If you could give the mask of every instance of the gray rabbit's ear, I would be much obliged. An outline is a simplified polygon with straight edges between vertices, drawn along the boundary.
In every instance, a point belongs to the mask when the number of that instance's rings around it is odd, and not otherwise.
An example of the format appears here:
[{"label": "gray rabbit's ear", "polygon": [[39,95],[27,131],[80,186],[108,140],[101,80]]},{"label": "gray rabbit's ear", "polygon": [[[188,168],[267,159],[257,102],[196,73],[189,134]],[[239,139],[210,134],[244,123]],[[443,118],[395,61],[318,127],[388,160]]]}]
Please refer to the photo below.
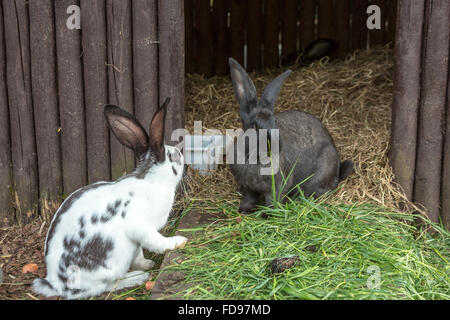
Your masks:
[{"label": "gray rabbit's ear", "polygon": [[250,78],[247,73],[235,59],[229,57],[230,73],[231,79],[233,84],[235,95],[237,99],[240,106],[241,114],[241,118],[243,122],[245,128],[248,114],[252,108],[256,107],[257,103],[257,95],[255,87],[253,82]]},{"label": "gray rabbit's ear", "polygon": [[273,112],[275,104],[278,98],[281,87],[283,84],[285,80],[290,74],[293,70],[288,70],[283,73],[270,82],[266,87],[261,97],[261,105],[272,110]]},{"label": "gray rabbit's ear", "polygon": [[104,115],[108,126],[114,135],[121,144],[133,150],[136,156],[146,152],[148,148],[148,136],[145,130],[136,118],[131,114],[125,110],[115,105],[104,105]]}]

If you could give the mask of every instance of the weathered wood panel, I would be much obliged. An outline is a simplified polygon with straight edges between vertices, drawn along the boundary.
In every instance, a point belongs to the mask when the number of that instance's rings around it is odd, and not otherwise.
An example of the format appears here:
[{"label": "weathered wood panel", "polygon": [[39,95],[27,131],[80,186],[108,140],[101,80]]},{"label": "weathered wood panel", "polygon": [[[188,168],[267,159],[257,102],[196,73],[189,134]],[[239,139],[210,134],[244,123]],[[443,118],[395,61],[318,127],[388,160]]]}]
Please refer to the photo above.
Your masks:
[{"label": "weathered wood panel", "polygon": [[[195,56],[194,49],[194,13],[193,0],[184,0],[184,4],[185,10],[184,9],[185,21],[185,57],[186,73],[194,73],[196,70]],[[156,15],[156,10],[154,10],[154,11]]]},{"label": "weathered wood panel", "polygon": [[[81,57],[81,31],[78,29],[69,29],[66,24],[69,17],[67,9],[71,5],[79,5],[79,1],[67,0],[60,0],[55,2],[56,51],[57,53],[57,80],[59,101],[60,131],[62,162],[62,174],[64,195],[67,196],[77,189],[87,184],[87,170],[85,122],[84,110],[83,75],[83,69]],[[74,14],[72,10],[70,14]]]},{"label": "weathered wood panel", "polygon": [[260,70],[262,65],[262,32],[263,28],[262,23],[262,0],[255,0],[251,1],[248,1],[247,14],[247,25],[248,23],[247,32],[247,70],[251,72]]},{"label": "weathered wood panel", "polygon": [[318,38],[324,38],[333,39],[335,36],[335,12],[333,4],[333,1],[325,0],[319,0],[318,5]]},{"label": "weathered wood panel", "polygon": [[109,133],[104,120],[103,107],[108,101],[107,57],[106,26],[106,13],[105,0],[80,0],[82,15],[81,14],[83,57],[86,126],[87,152],[88,168],[88,182],[91,183],[98,181],[110,179],[110,160]]},{"label": "weathered wood panel", "polygon": [[133,48],[134,78],[134,108],[136,118],[139,120],[146,130],[148,130],[152,117],[158,106],[158,43],[161,39],[158,35],[157,6],[157,0],[133,0]]},{"label": "weathered wood panel", "polygon": [[450,65],[449,68],[449,74],[447,86],[447,92],[446,115],[446,121],[444,141],[445,142],[443,150],[443,167],[441,195],[442,203],[442,210],[441,212],[443,224],[445,225],[448,230],[450,230]]},{"label": "weathered wood panel", "polygon": [[9,117],[8,98],[6,84],[6,60],[4,42],[3,5],[0,1],[0,189],[3,192],[0,192],[0,226],[10,226],[14,221],[14,211],[12,205],[12,179],[11,174],[12,170],[11,161],[11,152]]},{"label": "weathered wood panel", "polygon": [[366,24],[367,19],[367,15],[366,11],[368,6],[368,0],[353,0],[352,5],[352,35],[351,33],[352,41],[352,50],[366,49],[367,45],[367,34],[368,30]]},{"label": "weathered wood panel", "polygon": [[343,57],[349,52],[349,44],[350,36],[349,38],[350,28],[350,0],[341,0],[336,3],[336,39],[337,45],[336,55],[339,59]]},{"label": "weathered wood panel", "polygon": [[171,141],[172,132],[176,129],[184,127],[184,77],[185,73],[184,62],[184,26],[183,21],[184,17],[183,10],[184,1],[173,1],[159,0],[158,5],[158,28],[160,38],[165,40],[160,42],[159,47],[159,104],[161,105],[167,97],[171,97],[171,101],[168,110],[165,131],[165,138],[166,142],[173,145],[179,141]]},{"label": "weathered wood panel", "polygon": [[35,141],[33,111],[31,92],[31,87],[29,35],[29,21],[26,0],[3,0],[4,25],[5,31],[7,83],[10,120],[12,158],[15,189],[16,218],[19,224],[26,224],[38,215],[38,184],[37,159]]},{"label": "weathered wood panel", "polygon": [[298,3],[297,0],[285,0],[282,5],[282,60],[285,62],[293,62],[297,57],[297,39],[298,35],[297,20]]},{"label": "weathered wood panel", "polygon": [[231,39],[230,38],[231,48],[231,57],[238,61],[242,65],[244,65],[244,46],[245,42],[244,33],[244,25],[245,9],[246,5],[245,1],[241,0],[231,0],[230,33]]},{"label": "weathered wood panel", "polygon": [[444,120],[447,89],[448,67],[450,28],[449,22],[450,12],[450,2],[446,0],[433,0],[426,2],[426,22],[423,55],[423,66],[421,100],[419,111],[419,120],[418,141],[414,190],[414,201],[423,205],[430,219],[435,222],[439,221],[442,165],[443,136],[442,131]]},{"label": "weathered wood panel", "polygon": [[[228,0],[214,0],[213,14],[214,40],[214,75],[224,75],[228,73],[229,39],[229,30],[227,24],[228,16],[228,12],[230,1]],[[186,38],[186,46],[188,40]]]},{"label": "weathered wood panel", "polygon": [[58,206],[62,195],[62,177],[60,140],[58,131],[59,125],[58,100],[57,96],[56,51],[53,0],[37,0],[29,2],[30,35],[31,71],[32,93],[35,127],[39,182],[40,208],[40,213],[49,218]]},{"label": "weathered wood panel", "polygon": [[264,24],[265,28],[264,39],[264,67],[268,68],[275,67],[279,66],[279,45],[280,23],[280,2],[277,0],[265,0],[264,17]]},{"label": "weathered wood panel", "polygon": [[369,30],[369,39],[370,47],[381,45],[385,43],[385,36],[387,32],[386,27],[387,7],[386,0],[371,0],[369,5],[376,5],[380,8],[381,22],[381,29],[377,29]]},{"label": "weathered wood panel", "polygon": [[[108,68],[109,103],[119,106],[132,114],[134,113],[133,102],[133,77],[132,28],[132,6],[130,1],[116,0],[107,0],[106,5],[107,30]],[[134,170],[135,164],[134,153],[130,150],[122,145],[116,138],[111,136],[110,142],[111,164],[111,178],[114,180],[125,174]]]},{"label": "weathered wood panel", "polygon": [[316,4],[314,0],[302,0],[300,8],[300,47],[303,51],[315,38],[315,14]]},{"label": "weathered wood panel", "polygon": [[408,200],[413,200],[414,175],[416,163],[417,127],[421,82],[420,84],[421,65],[422,31],[425,0],[420,0],[416,1],[403,1],[399,7],[399,23],[397,27],[395,50],[395,58],[397,62],[395,66],[392,123],[390,153],[390,162],[395,176],[395,180],[403,189],[405,195]]},{"label": "weathered wood panel", "polygon": [[195,19],[196,27],[195,29],[197,41],[196,40],[197,58],[197,72],[206,76],[211,76],[213,72],[213,24],[210,4],[210,0],[196,0],[195,5]]}]

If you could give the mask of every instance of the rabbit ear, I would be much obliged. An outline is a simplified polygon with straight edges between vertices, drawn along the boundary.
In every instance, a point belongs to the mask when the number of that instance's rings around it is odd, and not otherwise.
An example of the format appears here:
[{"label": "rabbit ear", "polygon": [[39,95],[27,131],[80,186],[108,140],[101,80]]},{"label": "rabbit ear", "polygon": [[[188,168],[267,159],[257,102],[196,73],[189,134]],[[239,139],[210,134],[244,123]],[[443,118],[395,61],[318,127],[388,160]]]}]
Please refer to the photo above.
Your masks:
[{"label": "rabbit ear", "polygon": [[245,127],[251,125],[248,123],[248,115],[251,109],[257,105],[257,95],[255,87],[253,82],[250,78],[247,73],[235,59],[229,58],[230,71],[231,79],[233,84],[235,95],[238,101],[240,108],[241,118]]},{"label": "rabbit ear", "polygon": [[121,144],[133,150],[137,156],[147,151],[148,147],[148,136],[147,134],[137,119],[131,114],[118,106],[112,105],[104,105],[104,115],[108,126]]},{"label": "rabbit ear", "polygon": [[269,108],[273,111],[274,109],[275,104],[278,98],[279,93],[284,81],[289,75],[292,71],[293,70],[288,70],[283,73],[270,82],[266,87],[261,97],[262,106]]},{"label": "rabbit ear", "polygon": [[149,138],[149,146],[151,150],[155,155],[158,162],[163,162],[165,159],[164,136],[165,125],[165,121],[167,110],[167,106],[170,102],[170,98],[166,98],[163,104],[156,113],[155,113],[151,122],[149,133],[150,137]]}]

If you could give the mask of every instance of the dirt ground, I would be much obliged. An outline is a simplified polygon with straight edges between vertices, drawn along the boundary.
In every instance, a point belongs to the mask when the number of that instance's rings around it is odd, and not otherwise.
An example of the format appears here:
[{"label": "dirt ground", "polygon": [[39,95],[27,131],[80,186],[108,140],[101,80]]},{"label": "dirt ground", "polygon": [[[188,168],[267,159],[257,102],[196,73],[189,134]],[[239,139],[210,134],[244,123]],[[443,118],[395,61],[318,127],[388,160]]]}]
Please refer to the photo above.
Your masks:
[{"label": "dirt ground", "polygon": [[[6,300],[29,299],[38,299],[31,291],[31,283],[37,277],[45,277],[45,267],[43,259],[43,247],[48,226],[36,220],[34,223],[27,225],[22,228],[18,227],[4,228],[0,229],[0,268],[3,274],[0,289],[0,299]],[[32,273],[21,273],[24,266],[32,263],[37,264],[38,268],[36,272]]]}]

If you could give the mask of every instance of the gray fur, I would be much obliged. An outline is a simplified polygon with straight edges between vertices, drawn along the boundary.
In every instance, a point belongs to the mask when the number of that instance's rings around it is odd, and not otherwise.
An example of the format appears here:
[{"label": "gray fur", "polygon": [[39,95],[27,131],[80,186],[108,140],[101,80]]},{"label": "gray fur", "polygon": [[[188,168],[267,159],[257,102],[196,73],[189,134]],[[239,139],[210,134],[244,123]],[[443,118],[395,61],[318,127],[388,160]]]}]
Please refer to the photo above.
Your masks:
[{"label": "gray fur", "polygon": [[[274,175],[276,194],[282,196],[287,195],[296,196],[296,185],[309,178],[300,186],[305,196],[319,197],[326,192],[333,189],[352,172],[353,163],[348,160],[341,163],[336,147],[328,131],[314,115],[302,111],[294,110],[274,114],[274,108],[281,85],[291,71],[287,71],[272,81],[266,88],[260,100],[255,102],[256,92],[250,78],[243,68],[234,60],[230,57],[230,66],[234,89],[241,108],[241,119],[243,123],[244,133],[248,128],[263,129],[279,129],[280,139],[280,170]],[[251,211],[256,205],[260,197],[264,198],[265,205],[270,206],[273,200],[272,181],[272,175],[260,175],[260,169],[267,166],[260,163],[254,164],[238,164],[230,164],[230,169],[239,185],[243,196],[239,210],[241,212]],[[237,156],[237,146],[242,138],[242,134],[234,143],[235,160]],[[283,181],[289,174],[293,170],[287,181]],[[248,103],[244,97],[250,97]],[[249,92],[242,93],[242,89]],[[282,191],[281,186],[286,183]]]}]

